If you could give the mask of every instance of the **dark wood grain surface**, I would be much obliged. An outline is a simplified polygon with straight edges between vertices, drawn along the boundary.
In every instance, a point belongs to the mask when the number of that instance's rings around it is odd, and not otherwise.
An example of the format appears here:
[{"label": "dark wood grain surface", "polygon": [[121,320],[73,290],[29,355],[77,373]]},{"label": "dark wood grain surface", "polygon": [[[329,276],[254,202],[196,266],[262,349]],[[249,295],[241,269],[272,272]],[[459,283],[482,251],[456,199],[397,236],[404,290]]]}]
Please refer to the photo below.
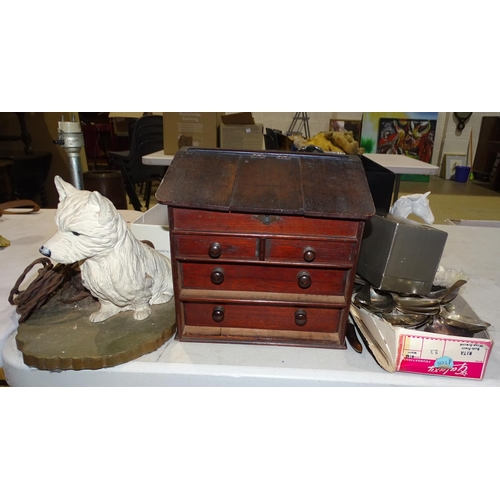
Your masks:
[{"label": "dark wood grain surface", "polygon": [[351,219],[364,219],[374,214],[375,209],[361,160],[356,156],[289,152],[284,153],[270,152],[234,151],[211,149],[187,148],[177,153],[167,171],[155,195],[160,203],[175,206],[203,207],[207,209],[240,212],[301,215],[323,217],[337,217]]},{"label": "dark wood grain surface", "polygon": [[239,161],[230,209],[237,212],[278,213],[282,212],[290,214],[303,214],[303,198],[299,158],[288,155],[282,157],[272,156],[266,156],[260,154],[242,155]]}]

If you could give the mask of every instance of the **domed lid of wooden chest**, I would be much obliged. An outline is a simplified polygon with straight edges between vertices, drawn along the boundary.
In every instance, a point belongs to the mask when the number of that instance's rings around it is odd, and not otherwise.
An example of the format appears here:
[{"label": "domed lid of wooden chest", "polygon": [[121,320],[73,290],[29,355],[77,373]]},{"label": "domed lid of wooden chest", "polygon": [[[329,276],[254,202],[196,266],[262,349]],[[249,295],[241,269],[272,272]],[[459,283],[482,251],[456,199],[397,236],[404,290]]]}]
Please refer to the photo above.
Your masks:
[{"label": "domed lid of wooden chest", "polygon": [[245,151],[192,148],[180,149],[173,159],[156,193],[156,197],[159,203],[177,207],[184,207],[236,212],[299,215],[315,217],[342,218],[363,220],[376,213],[363,165],[358,156],[338,154],[266,151]]}]

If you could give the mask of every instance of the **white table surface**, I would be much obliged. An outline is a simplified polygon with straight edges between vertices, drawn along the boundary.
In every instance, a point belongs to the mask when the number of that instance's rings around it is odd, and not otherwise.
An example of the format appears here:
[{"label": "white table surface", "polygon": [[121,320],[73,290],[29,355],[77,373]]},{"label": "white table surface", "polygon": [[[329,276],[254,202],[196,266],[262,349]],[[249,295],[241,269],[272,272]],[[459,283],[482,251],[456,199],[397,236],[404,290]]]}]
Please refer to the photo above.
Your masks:
[{"label": "white table surface", "polygon": [[[1,290],[0,309],[1,341],[3,345],[3,365],[7,381],[12,386],[427,386],[470,386],[475,387],[500,386],[500,356],[498,347],[494,344],[483,380],[455,379],[437,376],[385,372],[365,349],[359,355],[350,348],[343,350],[290,347],[180,342],[173,339],[156,351],[128,363],[110,369],[52,372],[40,370],[25,365],[15,343],[17,316],[7,300],[8,293],[25,267],[39,256],[38,248],[56,230],[53,222],[54,210],[43,209],[37,214],[3,216],[0,220],[0,234],[12,240],[12,245],[0,252]],[[447,268],[459,268],[469,277],[469,281],[460,291],[481,319],[492,323],[489,332],[495,344],[500,338],[500,309],[497,304],[500,293],[500,228],[445,226],[434,226],[449,233],[441,264]],[[125,211],[126,220],[131,222],[138,213]]]},{"label": "white table surface", "polygon": [[170,165],[175,155],[165,155],[163,150],[153,153],[149,154],[142,157],[143,164],[154,165],[166,166]]},{"label": "white table surface", "polygon": [[440,168],[436,166],[411,158],[405,155],[377,154],[364,154],[364,156],[384,167],[396,174],[408,174],[431,175],[438,175]]},{"label": "white table surface", "polygon": [[[439,175],[439,167],[402,155],[378,154],[365,154],[364,156],[397,174],[410,174],[435,175]],[[170,165],[175,155],[165,155],[163,150],[141,157],[144,164],[159,165]]]}]

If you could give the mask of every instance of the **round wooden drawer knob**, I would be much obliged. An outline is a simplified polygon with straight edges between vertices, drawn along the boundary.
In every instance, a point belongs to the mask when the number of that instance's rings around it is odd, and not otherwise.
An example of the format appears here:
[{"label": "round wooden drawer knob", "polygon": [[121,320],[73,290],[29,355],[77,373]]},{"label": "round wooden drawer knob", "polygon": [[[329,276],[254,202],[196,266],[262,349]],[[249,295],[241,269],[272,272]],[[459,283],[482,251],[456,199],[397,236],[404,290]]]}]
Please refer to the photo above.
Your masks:
[{"label": "round wooden drawer knob", "polygon": [[214,307],[212,314],[212,320],[218,323],[222,322],[224,319],[224,314],[225,312],[223,307],[220,306]]},{"label": "round wooden drawer knob", "polygon": [[306,311],[302,310],[297,310],[294,315],[295,317],[295,322],[297,326],[304,326],[307,322],[307,315]]},{"label": "round wooden drawer knob", "polygon": [[311,277],[309,273],[305,271],[303,271],[298,274],[297,278],[299,287],[303,289],[306,289],[310,287],[312,283]]},{"label": "round wooden drawer knob", "polygon": [[306,247],[304,250],[303,257],[306,262],[312,262],[315,260],[316,256],[314,249],[310,247]]},{"label": "round wooden drawer knob", "polygon": [[221,252],[222,250],[221,246],[218,242],[214,242],[212,243],[211,243],[209,248],[208,253],[211,258],[218,258],[221,256]]},{"label": "round wooden drawer knob", "polygon": [[222,268],[216,268],[212,271],[211,276],[211,280],[213,284],[218,285],[222,284],[224,281],[224,272]]}]

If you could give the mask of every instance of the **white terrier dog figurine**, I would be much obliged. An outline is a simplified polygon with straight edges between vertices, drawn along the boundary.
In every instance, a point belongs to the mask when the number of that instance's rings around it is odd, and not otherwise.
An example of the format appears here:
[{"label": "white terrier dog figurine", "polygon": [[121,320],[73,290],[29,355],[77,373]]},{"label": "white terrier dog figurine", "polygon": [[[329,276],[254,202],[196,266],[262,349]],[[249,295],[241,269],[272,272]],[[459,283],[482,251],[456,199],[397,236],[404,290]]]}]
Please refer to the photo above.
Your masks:
[{"label": "white terrier dog figurine", "polygon": [[101,308],[89,317],[91,322],[101,322],[122,311],[134,310],[133,319],[143,320],[151,315],[150,305],[167,303],[173,297],[173,285],[170,259],[147,245],[136,239],[127,227],[126,223],[112,203],[98,192],[79,190],[56,175],[55,184],[60,197],[55,217],[55,222],[58,228],[58,232],[39,249],[41,253],[59,263],[68,264],[83,261],[80,266],[83,284],[100,303]]}]

